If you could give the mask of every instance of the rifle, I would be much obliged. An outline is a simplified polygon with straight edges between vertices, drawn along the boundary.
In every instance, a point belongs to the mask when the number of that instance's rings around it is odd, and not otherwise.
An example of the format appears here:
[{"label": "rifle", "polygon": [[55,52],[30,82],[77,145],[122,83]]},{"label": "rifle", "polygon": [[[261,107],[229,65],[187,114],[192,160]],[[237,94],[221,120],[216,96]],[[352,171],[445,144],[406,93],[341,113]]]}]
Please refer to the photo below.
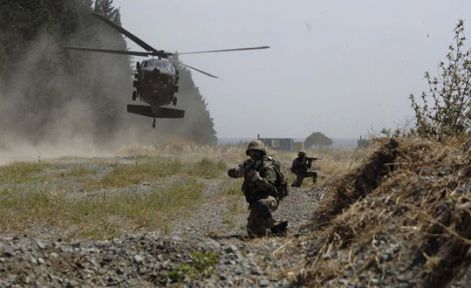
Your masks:
[{"label": "rifle", "polygon": [[322,159],[314,157],[304,157],[310,162],[318,160],[322,160]]},{"label": "rifle", "polygon": [[229,170],[228,173],[229,176],[235,178],[247,176],[247,173],[252,173],[259,170],[259,163],[258,162],[251,159],[249,159],[245,162],[243,163],[246,165],[241,166],[237,169],[234,168]]}]

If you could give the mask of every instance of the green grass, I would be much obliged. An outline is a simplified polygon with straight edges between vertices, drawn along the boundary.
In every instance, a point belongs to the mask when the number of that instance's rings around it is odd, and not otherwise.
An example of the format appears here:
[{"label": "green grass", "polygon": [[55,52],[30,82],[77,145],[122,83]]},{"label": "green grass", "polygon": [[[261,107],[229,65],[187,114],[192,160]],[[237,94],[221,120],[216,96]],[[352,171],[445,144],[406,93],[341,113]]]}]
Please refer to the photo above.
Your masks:
[{"label": "green grass", "polygon": [[50,166],[50,164],[44,163],[40,163],[34,162],[36,163],[24,162],[15,162],[5,166],[0,166],[0,184],[13,184],[25,182],[29,182],[39,178],[38,174],[46,168]]},{"label": "green grass", "polygon": [[94,197],[84,197],[73,200],[62,194],[39,190],[18,190],[6,189],[0,190],[0,225],[2,230],[24,230],[32,227],[47,226],[53,226],[76,231],[74,236],[88,238],[108,238],[117,236],[122,232],[138,229],[150,230],[161,229],[165,230],[169,228],[173,219],[187,215],[200,204],[205,186],[192,177],[185,177],[181,182],[170,185],[166,187],[148,192],[139,192],[101,193]]},{"label": "green grass", "polygon": [[117,164],[110,173],[100,179],[90,179],[85,183],[85,187],[89,190],[104,188],[121,188],[153,181],[156,179],[168,177],[174,175],[186,175],[205,178],[215,178],[221,175],[222,172],[226,170],[226,165],[221,161],[217,162],[204,157],[203,159],[195,163],[184,163],[177,160],[151,159],[138,160],[133,164]]},{"label": "green grass", "polygon": [[189,175],[206,178],[216,178],[220,176],[224,172],[228,169],[226,165],[223,161],[214,161],[207,158],[203,158],[202,160],[191,165],[187,166],[187,172]]},{"label": "green grass", "polygon": [[227,209],[223,216],[223,221],[222,221],[226,226],[228,229],[232,229],[236,227],[235,220],[234,221],[235,216],[239,214],[243,214],[246,210],[246,208],[242,207],[239,201],[235,200],[236,201],[231,201],[226,204],[226,209]]},{"label": "green grass", "polygon": [[220,189],[220,193],[225,196],[230,196],[243,197],[243,193],[241,189],[243,181],[243,180],[244,179],[241,178],[237,179],[225,179],[221,184]]},{"label": "green grass", "polygon": [[171,160],[156,160],[152,161],[137,161],[133,164],[124,165],[126,164],[118,165],[107,175],[100,179],[95,179],[88,181],[85,185],[87,189],[106,188],[120,188],[151,181],[155,179],[169,176],[177,174],[181,170],[183,166],[179,161]]},{"label": "green grass", "polygon": [[168,277],[175,282],[179,282],[183,280],[187,276],[194,278],[200,276],[205,277],[209,277],[214,271],[214,267],[219,261],[219,256],[217,253],[209,252],[193,252],[191,255],[192,261],[188,263],[183,263],[179,264],[176,268],[168,272]]},{"label": "green grass", "polygon": [[92,169],[87,168],[81,165],[77,166],[76,166],[70,169],[68,172],[64,173],[63,177],[83,177],[96,174],[96,171]]},{"label": "green grass", "polygon": [[236,215],[245,213],[247,208],[242,207],[240,199],[243,199],[244,196],[242,190],[241,192],[241,187],[243,180],[242,178],[238,179],[227,179],[221,183],[220,190],[220,195],[226,199],[225,202],[226,210],[223,216],[223,220],[222,221],[228,229],[232,229],[236,227],[235,220]]}]

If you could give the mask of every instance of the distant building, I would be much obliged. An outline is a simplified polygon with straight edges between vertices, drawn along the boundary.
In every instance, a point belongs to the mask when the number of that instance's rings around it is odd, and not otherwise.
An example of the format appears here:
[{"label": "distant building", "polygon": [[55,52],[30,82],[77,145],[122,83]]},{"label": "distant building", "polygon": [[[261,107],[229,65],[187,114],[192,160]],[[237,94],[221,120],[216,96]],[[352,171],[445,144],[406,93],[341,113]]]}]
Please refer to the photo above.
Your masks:
[{"label": "distant building", "polygon": [[290,151],[294,151],[296,148],[294,139],[290,138],[262,138],[258,135],[257,139],[263,142],[265,146],[275,150]]}]

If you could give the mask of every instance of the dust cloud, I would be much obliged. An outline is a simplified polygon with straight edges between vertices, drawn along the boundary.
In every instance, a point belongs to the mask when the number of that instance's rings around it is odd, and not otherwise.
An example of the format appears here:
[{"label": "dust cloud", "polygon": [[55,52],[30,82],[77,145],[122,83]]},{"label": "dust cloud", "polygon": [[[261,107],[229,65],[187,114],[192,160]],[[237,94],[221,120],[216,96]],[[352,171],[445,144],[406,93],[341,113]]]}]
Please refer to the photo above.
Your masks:
[{"label": "dust cloud", "polygon": [[[81,55],[67,55],[52,35],[43,32],[14,66],[13,70],[7,72],[5,83],[0,88],[0,127],[2,134],[0,141],[0,163],[16,160],[30,160],[40,157],[55,157],[67,155],[90,156],[107,154],[120,145],[126,144],[127,135],[119,134],[123,131],[138,135],[140,121],[135,121],[133,126],[128,120],[125,113],[126,96],[131,95],[131,70],[125,57],[93,54]],[[96,42],[113,45],[116,40],[103,33]]]},{"label": "dust cloud", "polygon": [[[206,104],[191,79],[191,72],[182,70],[180,83],[179,104],[176,108],[186,110],[186,117],[182,119],[158,119],[157,129],[151,129],[151,119],[126,113],[126,106],[130,101],[132,89],[132,71],[128,57],[95,53],[66,52],[54,37],[43,32],[33,43],[20,60],[7,75],[4,85],[0,86],[0,127],[2,134],[0,141],[0,164],[14,161],[33,160],[66,156],[110,156],[125,145],[138,144],[156,144],[165,141],[170,137],[178,137],[202,144],[206,141],[216,141],[212,120],[206,108]],[[123,45],[122,38],[104,28],[103,33],[96,33],[93,42],[99,47],[118,47]],[[83,45],[83,34],[67,41],[75,45],[90,46],[89,42]]]}]

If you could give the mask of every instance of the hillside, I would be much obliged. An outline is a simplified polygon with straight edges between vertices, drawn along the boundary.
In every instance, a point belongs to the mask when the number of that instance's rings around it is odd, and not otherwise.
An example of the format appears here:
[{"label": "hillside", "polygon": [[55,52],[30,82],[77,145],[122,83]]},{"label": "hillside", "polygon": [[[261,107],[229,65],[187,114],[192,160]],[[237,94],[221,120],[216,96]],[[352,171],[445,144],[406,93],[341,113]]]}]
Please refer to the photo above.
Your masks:
[{"label": "hillside", "polygon": [[386,286],[395,287],[468,287],[470,282],[471,206],[471,142],[469,137],[463,139],[456,139],[444,144],[415,139],[392,139],[383,144],[362,167],[343,177],[329,188],[314,213],[313,220],[306,228],[306,263],[303,272],[298,274],[296,283],[309,286],[330,287]]}]

